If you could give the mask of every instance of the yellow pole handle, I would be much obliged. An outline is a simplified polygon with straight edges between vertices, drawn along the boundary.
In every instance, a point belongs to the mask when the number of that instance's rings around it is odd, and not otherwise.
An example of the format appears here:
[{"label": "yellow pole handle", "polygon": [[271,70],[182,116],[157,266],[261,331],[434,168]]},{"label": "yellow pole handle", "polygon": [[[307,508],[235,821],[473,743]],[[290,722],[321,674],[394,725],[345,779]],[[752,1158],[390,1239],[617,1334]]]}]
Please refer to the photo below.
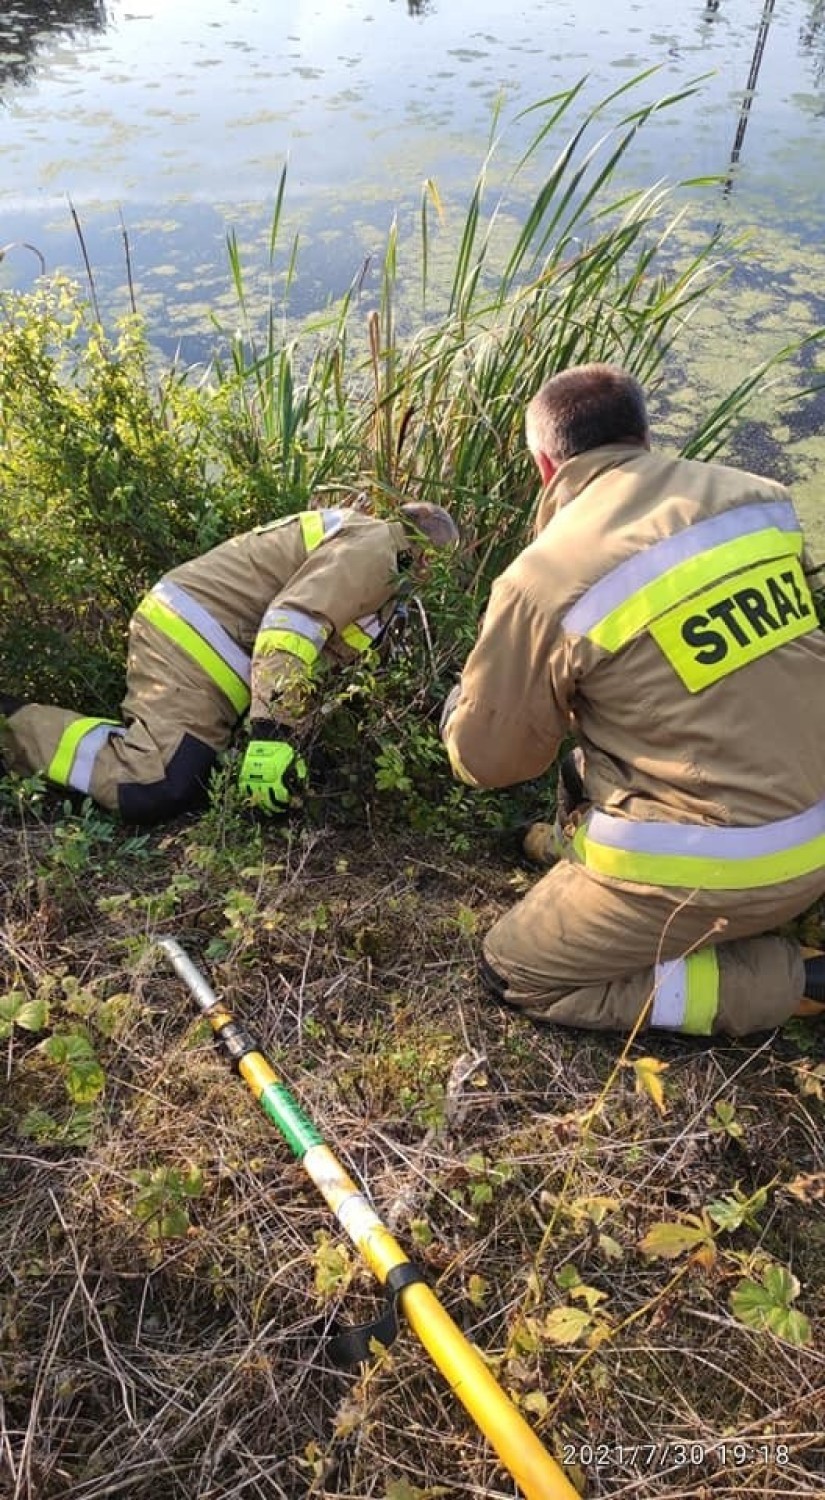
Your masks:
[{"label": "yellow pole handle", "polygon": [[500,1386],[475,1347],[465,1338],[429,1287],[423,1283],[413,1283],[401,1291],[400,1300],[405,1317],[458,1398],[492,1446],[528,1500],[582,1500],[580,1495]]},{"label": "yellow pole handle", "polygon": [[[582,1500],[576,1490],[496,1380],[478,1350],[466,1338],[426,1283],[417,1281],[404,1286],[398,1294],[403,1313],[424,1348],[521,1489],[526,1500]],[[255,1042],[237,1061],[240,1074],[267,1114],[272,1118],[342,1226],[382,1285],[392,1270],[409,1262],[407,1255],[286,1088]],[[163,939],[160,945],[191,989],[218,1036],[234,1023],[230,1012],[220,1005],[207,983],[174,939]]]}]

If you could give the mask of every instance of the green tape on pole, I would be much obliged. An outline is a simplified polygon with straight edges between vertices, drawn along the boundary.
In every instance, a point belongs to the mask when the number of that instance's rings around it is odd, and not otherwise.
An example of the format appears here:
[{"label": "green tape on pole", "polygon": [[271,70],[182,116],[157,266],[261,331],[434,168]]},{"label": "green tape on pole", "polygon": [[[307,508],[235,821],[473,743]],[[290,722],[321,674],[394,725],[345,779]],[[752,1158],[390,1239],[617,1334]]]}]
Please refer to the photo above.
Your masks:
[{"label": "green tape on pole", "polygon": [[296,1156],[301,1159],[311,1147],[323,1145],[323,1138],[307,1115],[303,1111],[284,1084],[273,1083],[266,1086],[259,1097],[259,1103],[264,1111],[282,1133]]}]

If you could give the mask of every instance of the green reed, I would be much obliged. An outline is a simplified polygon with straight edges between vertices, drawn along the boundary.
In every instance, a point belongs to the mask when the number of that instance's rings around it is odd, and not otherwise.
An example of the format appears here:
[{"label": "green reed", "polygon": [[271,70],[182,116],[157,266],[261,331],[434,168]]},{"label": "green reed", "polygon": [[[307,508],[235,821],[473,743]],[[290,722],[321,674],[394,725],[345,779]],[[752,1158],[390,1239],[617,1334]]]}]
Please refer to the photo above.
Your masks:
[{"label": "green reed", "polygon": [[[630,188],[628,158],[641,131],[653,117],[677,108],[702,82],[641,104],[638,99],[656,69],[648,69],[590,107],[582,105],[586,79],[528,108],[514,123],[534,130],[502,187],[497,108],[487,151],[456,233],[436,183],[427,178],[421,194],[416,293],[405,265],[407,247],[394,220],[387,235],[377,292],[367,300],[363,276],[337,304],[295,328],[286,307],[298,259],[297,239],[291,244],[282,281],[281,317],[251,307],[235,238],[229,240],[230,267],[244,326],[221,377],[232,385],[250,453],[271,467],[297,495],[328,487],[367,490],[378,505],[411,495],[448,504],[459,519],[472,565],[472,588],[482,588],[524,542],[536,485],[523,440],[523,405],[540,384],[560,368],[592,360],[619,361],[655,393],[698,305],[728,274],[720,231],[688,233],[693,191],[718,184],[716,178]],[[685,448],[694,457],[716,453],[772,368],[794,357],[790,346],[751,372],[698,422]],[[279,185],[269,244],[270,272],[276,262],[286,178]]]}]

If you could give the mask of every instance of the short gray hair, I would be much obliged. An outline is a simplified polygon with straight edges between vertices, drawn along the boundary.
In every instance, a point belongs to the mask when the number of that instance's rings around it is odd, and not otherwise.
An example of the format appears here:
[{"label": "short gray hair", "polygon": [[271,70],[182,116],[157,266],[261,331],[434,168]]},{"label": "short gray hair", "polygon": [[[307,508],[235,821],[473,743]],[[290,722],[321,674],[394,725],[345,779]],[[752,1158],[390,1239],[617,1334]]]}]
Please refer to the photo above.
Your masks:
[{"label": "short gray hair", "polygon": [[606,364],[592,363],[570,368],[552,377],[529,402],[526,414],[527,440],[532,450],[540,449],[558,464],[582,452],[608,444],[625,441],[645,442],[648,435],[648,419],[644,394],[638,381],[628,371]]}]

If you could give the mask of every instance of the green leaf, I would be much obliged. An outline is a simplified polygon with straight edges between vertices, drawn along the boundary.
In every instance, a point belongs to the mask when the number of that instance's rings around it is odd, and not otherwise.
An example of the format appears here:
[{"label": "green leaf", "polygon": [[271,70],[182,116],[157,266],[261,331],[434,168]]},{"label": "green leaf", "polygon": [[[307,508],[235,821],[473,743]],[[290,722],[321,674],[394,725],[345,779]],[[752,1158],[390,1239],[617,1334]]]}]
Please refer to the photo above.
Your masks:
[{"label": "green leaf", "polygon": [[773,1302],[788,1305],[798,1297],[800,1289],[799,1281],[786,1267],[773,1263],[768,1266],[763,1273],[763,1280],[766,1291]]},{"label": "green leaf", "polygon": [[680,1223],[656,1222],[641,1241],[639,1246],[643,1253],[652,1258],[672,1258],[712,1241],[712,1237],[704,1226]]},{"label": "green leaf", "polygon": [[10,1022],[15,1020],[21,1006],[26,1000],[25,992],[13,990],[0,997],[0,1019]]},{"label": "green leaf", "polygon": [[180,1184],[181,1191],[188,1197],[199,1197],[203,1194],[204,1188],[203,1170],[199,1167],[193,1167],[186,1175],[181,1177]]},{"label": "green leaf", "polygon": [[67,1058],[66,1037],[62,1034],[54,1034],[39,1044],[39,1048],[48,1059],[58,1065],[64,1064]]},{"label": "green leaf", "polygon": [[731,1295],[730,1302],[735,1315],[741,1321],[751,1326],[760,1327],[764,1326],[767,1310],[774,1304],[764,1288],[765,1287],[747,1278],[741,1282]]},{"label": "green leaf", "polygon": [[15,1019],[17,1025],[30,1032],[37,1032],[43,1030],[48,1023],[49,1013],[48,1002],[43,998],[36,998],[21,1006]]},{"label": "green leaf", "polygon": [[59,1134],[60,1128],[53,1116],[37,1105],[28,1110],[19,1123],[18,1128],[19,1134],[29,1139],[46,1142],[53,1139]]},{"label": "green leaf", "polygon": [[478,1207],[492,1202],[494,1194],[492,1185],[488,1182],[476,1182],[470,1187],[469,1194],[470,1200],[473,1206]]},{"label": "green leaf", "polygon": [[29,1110],[20,1121],[18,1129],[20,1135],[41,1142],[57,1143],[71,1145],[85,1146],[90,1143],[96,1119],[95,1109],[82,1105],[71,1111],[67,1119],[63,1122],[59,1121],[46,1111],[37,1106]]},{"label": "green leaf", "polygon": [[582,1281],[580,1274],[574,1265],[568,1263],[559,1270],[554,1276],[555,1283],[561,1290],[568,1291],[575,1287],[581,1285]]},{"label": "green leaf", "polygon": [[765,1207],[768,1196],[766,1189],[760,1189],[748,1198],[737,1186],[733,1194],[726,1195],[722,1199],[714,1200],[706,1206],[708,1215],[718,1227],[730,1232],[745,1224],[752,1228],[758,1228],[757,1214]]},{"label": "green leaf", "polygon": [[731,1309],[737,1320],[750,1327],[762,1330],[767,1329],[792,1344],[802,1346],[811,1343],[811,1325],[807,1316],[789,1305],[798,1297],[799,1285],[797,1278],[784,1267],[772,1263],[764,1270],[762,1285],[750,1279],[744,1279],[732,1293],[730,1299]]},{"label": "green leaf", "polygon": [[741,1204],[737,1203],[735,1199],[728,1197],[720,1200],[714,1200],[707,1205],[707,1211],[712,1220],[718,1227],[727,1231],[732,1231],[741,1226],[746,1215]]},{"label": "green leaf", "polygon": [[95,1058],[94,1050],[85,1034],[76,1031],[55,1033],[40,1044],[40,1048],[49,1059],[59,1065],[66,1065],[84,1061]]},{"label": "green leaf", "polygon": [[105,1088],[106,1079],[105,1072],[95,1059],[84,1059],[70,1065],[67,1069],[65,1079],[66,1089],[75,1104],[86,1104],[92,1102]]},{"label": "green leaf", "polygon": [[470,1301],[475,1307],[484,1308],[486,1303],[489,1284],[487,1279],[476,1273],[469,1276],[467,1290]]},{"label": "green leaf", "polygon": [[346,1286],[351,1278],[353,1269],[352,1258],[347,1245],[337,1245],[332,1242],[326,1232],[320,1232],[316,1237],[316,1246],[313,1257],[315,1267],[314,1276],[316,1294],[322,1298],[341,1290]]},{"label": "green leaf", "polygon": [[593,1320],[590,1313],[585,1309],[573,1307],[557,1307],[550,1312],[543,1323],[543,1333],[551,1343],[561,1345],[575,1342],[593,1327]]},{"label": "green leaf", "polygon": [[60,1138],[68,1144],[85,1146],[90,1144],[96,1119],[96,1112],[94,1108],[85,1104],[79,1104],[70,1114],[62,1128]]},{"label": "green leaf", "polygon": [[39,998],[29,1000],[24,991],[14,990],[0,997],[0,1022],[7,1023],[2,1034],[6,1036],[10,1034],[11,1027],[15,1025],[29,1031],[35,1032],[44,1029],[48,1019],[48,1005],[45,999]]},{"label": "green leaf", "polygon": [[768,1314],[766,1322],[769,1329],[778,1336],[798,1347],[809,1345],[812,1341],[812,1333],[810,1321],[804,1313],[797,1309],[785,1308],[774,1308]]},{"label": "green leaf", "polygon": [[719,1133],[725,1133],[735,1139],[743,1138],[744,1129],[741,1123],[736,1119],[735,1108],[731,1103],[723,1100],[716,1101],[713,1115],[708,1117],[708,1126],[710,1130]]},{"label": "green leaf", "polygon": [[189,1217],[185,1209],[179,1205],[170,1205],[159,1219],[148,1224],[148,1233],[159,1238],[173,1238],[185,1236],[190,1226]]}]

